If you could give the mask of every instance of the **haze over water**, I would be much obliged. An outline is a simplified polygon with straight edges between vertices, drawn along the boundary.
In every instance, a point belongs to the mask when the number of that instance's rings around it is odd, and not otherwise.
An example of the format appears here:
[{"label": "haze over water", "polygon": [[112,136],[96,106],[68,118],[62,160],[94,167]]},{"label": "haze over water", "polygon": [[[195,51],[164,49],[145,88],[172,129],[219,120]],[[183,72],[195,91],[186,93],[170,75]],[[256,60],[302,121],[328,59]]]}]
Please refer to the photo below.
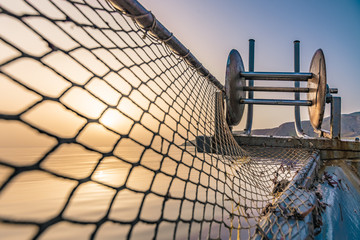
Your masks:
[{"label": "haze over water", "polygon": [[[155,222],[160,218],[175,220],[179,218],[196,220],[229,219],[222,211],[215,211],[201,203],[206,202],[213,203],[220,200],[204,188],[193,186],[171,178],[168,174],[206,185],[208,184],[199,173],[173,161],[163,161],[156,153],[148,154],[141,159],[141,164],[151,169],[161,169],[161,173],[155,174],[140,166],[130,172],[132,167],[129,162],[138,160],[140,148],[130,146],[121,150],[128,163],[115,157],[102,157],[99,153],[87,150],[79,145],[64,145],[48,156],[40,165],[40,170],[29,171],[16,176],[0,195],[0,217],[25,221],[46,222],[61,213],[61,218],[70,220],[70,222],[61,221],[45,231],[40,239],[62,239],[67,238],[88,239],[95,229],[95,224],[108,214],[108,218],[126,223],[121,225],[110,222],[104,224],[96,234],[97,239],[119,239],[126,238],[131,222],[138,217]],[[0,223],[0,235],[6,239],[28,239],[36,233],[37,227],[30,225],[12,225]],[[2,153],[5,150],[10,158],[16,159],[23,163],[28,159],[38,158],[38,152],[44,151],[43,147],[1,149]],[[135,230],[133,238],[147,238],[153,234],[155,225],[149,224]],[[4,166],[0,166],[0,185],[4,183],[12,172]],[[172,235],[166,235],[167,230],[162,230],[158,235],[160,239],[168,239]],[[192,229],[193,238],[197,239],[200,229],[194,225]],[[187,236],[187,228],[177,232],[177,237]],[[255,224],[253,219],[242,222],[243,227]],[[173,158],[181,157],[183,151],[171,152]],[[202,228],[203,234],[207,235],[208,229],[205,224]],[[195,204],[183,199],[197,199]],[[190,152],[195,153],[194,147],[186,147]],[[242,236],[247,238],[249,232],[243,231]],[[173,229],[172,225],[164,225],[165,229]],[[89,223],[84,225],[76,224],[76,221]],[[149,188],[153,193],[144,194]],[[222,232],[223,236],[227,236],[230,232]],[[168,195],[169,199],[164,198],[160,195]],[[259,215],[254,211],[255,216]]]}]

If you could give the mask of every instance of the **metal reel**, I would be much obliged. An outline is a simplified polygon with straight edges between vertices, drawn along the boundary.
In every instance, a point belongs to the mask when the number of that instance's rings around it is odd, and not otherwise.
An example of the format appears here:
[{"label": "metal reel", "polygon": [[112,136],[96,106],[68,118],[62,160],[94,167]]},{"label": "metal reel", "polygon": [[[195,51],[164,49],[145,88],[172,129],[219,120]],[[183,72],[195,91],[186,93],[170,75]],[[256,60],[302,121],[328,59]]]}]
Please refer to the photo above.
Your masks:
[{"label": "metal reel", "polygon": [[234,49],[229,53],[227,62],[226,71],[225,82],[226,104],[226,116],[227,122],[229,126],[233,126],[239,124],[243,114],[244,110],[244,104],[239,104],[239,100],[246,97],[246,93],[242,89],[246,84],[245,78],[240,76],[240,72],[244,72],[244,67],[242,59],[238,51]]},{"label": "metal reel", "polygon": [[311,124],[315,130],[320,130],[324,115],[326,96],[326,87],[327,83],[326,76],[326,71],[325,58],[322,50],[318,49],[315,53],[312,59],[310,66],[310,71],[313,77],[308,79],[308,84],[309,92],[307,95],[308,100],[312,101],[312,105],[308,107],[309,115]]}]

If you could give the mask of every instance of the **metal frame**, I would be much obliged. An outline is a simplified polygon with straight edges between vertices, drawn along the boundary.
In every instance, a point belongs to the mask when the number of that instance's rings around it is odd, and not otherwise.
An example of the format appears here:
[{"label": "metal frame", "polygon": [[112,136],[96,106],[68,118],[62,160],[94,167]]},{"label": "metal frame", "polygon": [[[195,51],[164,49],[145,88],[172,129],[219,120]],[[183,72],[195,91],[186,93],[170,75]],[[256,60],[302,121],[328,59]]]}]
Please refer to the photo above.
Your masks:
[{"label": "metal frame", "polygon": [[330,127],[330,131],[331,135],[330,138],[335,139],[340,139],[341,137],[341,97],[332,97],[331,102],[331,108]]},{"label": "metal frame", "polygon": [[[237,100],[239,108],[243,108],[243,104],[247,104],[248,108],[246,126],[244,133],[250,136],[252,127],[253,115],[253,105],[277,105],[294,106],[294,115],[295,119],[294,123],[297,136],[302,137],[308,137],[304,132],[301,122],[300,110],[300,106],[308,106],[312,111],[315,106],[317,111],[310,113],[311,122],[318,119],[316,129],[312,123],[315,132],[319,132],[319,136],[325,136],[329,138],[340,138],[340,122],[341,113],[339,100],[332,97],[330,93],[336,93],[339,91],[335,88],[329,88],[326,83],[326,71],[325,62],[323,54],[319,57],[319,53],[322,53],[321,49],[317,50],[314,55],[310,68],[310,72],[300,72],[300,41],[294,41],[294,72],[254,72],[254,56],[255,40],[249,39],[249,72],[241,71],[236,63],[230,70],[227,66],[226,85],[231,84],[238,87],[232,90],[235,97],[228,96],[227,102],[233,102]],[[323,116],[323,112],[324,108],[317,109],[319,105],[325,104],[326,97],[331,102],[332,112],[331,132],[328,133],[320,128]],[[294,92],[294,100],[286,99],[254,99],[254,92]],[[254,86],[254,80],[287,81],[294,81],[294,87],[272,87]],[[236,76],[238,73],[237,82],[240,79],[246,79],[248,82],[248,86],[234,82],[227,76]],[[300,100],[300,93],[308,93],[308,100]],[[308,87],[300,87],[300,82],[308,82]],[[249,92],[247,98],[243,96],[245,92]],[[232,108],[228,109],[227,116],[231,113]],[[229,122],[230,126],[237,125],[233,122]],[[323,81],[313,81],[320,78]],[[318,70],[318,65],[323,67]],[[314,92],[316,95],[314,99]],[[309,94],[311,95],[309,100]]]},{"label": "metal frame", "polygon": [[[294,73],[284,72],[254,72],[254,56],[255,40],[251,39],[249,41],[249,72],[243,72],[239,74],[249,81],[247,87],[243,87],[242,91],[248,91],[248,99],[241,99],[238,103],[248,104],[248,110],[247,121],[245,130],[245,134],[251,134],[253,113],[253,104],[274,105],[294,105],[295,123],[296,134],[301,137],[305,137],[305,135],[301,125],[300,106],[309,106],[313,103],[309,101],[300,101],[300,92],[308,93],[311,89],[307,88],[300,88],[300,81],[308,81],[308,79],[312,77],[313,73],[300,73],[300,41],[294,41]],[[294,101],[288,100],[279,100],[257,99],[253,99],[253,91],[284,92],[294,92]],[[254,87],[254,80],[261,80],[294,81],[294,88],[276,87]]]}]

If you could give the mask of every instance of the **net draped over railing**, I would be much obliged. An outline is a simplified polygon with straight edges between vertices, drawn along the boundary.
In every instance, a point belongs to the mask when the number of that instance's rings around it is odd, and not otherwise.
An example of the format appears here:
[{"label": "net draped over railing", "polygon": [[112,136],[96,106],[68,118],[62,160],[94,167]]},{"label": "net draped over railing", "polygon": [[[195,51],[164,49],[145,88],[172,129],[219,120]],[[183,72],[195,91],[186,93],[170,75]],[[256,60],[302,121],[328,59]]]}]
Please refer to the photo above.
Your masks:
[{"label": "net draped over railing", "polygon": [[[26,0],[7,0],[0,3],[0,218],[0,239],[61,238],[131,239],[212,238],[250,238],[256,234],[259,219],[265,214],[264,209],[271,204],[283,189],[274,190],[279,182],[290,181],[307,162],[314,151],[293,149],[243,149],[235,142],[224,120],[221,90],[182,57],[173,52],[163,40],[157,39],[134,23],[135,16],[129,16],[117,11],[105,0]],[[212,151],[198,151],[196,141],[201,144]]]}]

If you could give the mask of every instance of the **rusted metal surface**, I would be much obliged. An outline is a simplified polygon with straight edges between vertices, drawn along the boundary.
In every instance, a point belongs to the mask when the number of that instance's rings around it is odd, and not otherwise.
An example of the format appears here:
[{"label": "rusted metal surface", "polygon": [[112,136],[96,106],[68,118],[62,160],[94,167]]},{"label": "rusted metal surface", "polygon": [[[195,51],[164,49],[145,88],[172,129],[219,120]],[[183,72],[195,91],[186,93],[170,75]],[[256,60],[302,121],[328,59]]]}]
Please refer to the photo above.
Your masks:
[{"label": "rusted metal surface", "polygon": [[226,118],[229,126],[233,126],[238,124],[242,117],[244,110],[244,105],[239,103],[239,99],[246,99],[246,93],[242,89],[246,84],[245,78],[240,77],[240,72],[244,72],[244,67],[242,59],[238,51],[233,49],[229,54],[227,62],[225,82],[226,102],[227,109],[226,114]]},{"label": "rusted metal surface", "polygon": [[349,159],[360,158],[360,142],[341,140],[337,139],[317,138],[301,138],[291,137],[275,136],[277,137],[269,136],[250,136],[242,134],[234,135],[236,141],[241,145],[257,146],[278,147],[295,147],[319,149],[320,151],[320,155],[322,160],[335,159]]},{"label": "rusted metal surface", "polygon": [[331,134],[331,138],[333,138],[340,139],[341,133],[341,98],[339,97],[332,97],[331,106],[331,120],[330,125],[331,129],[330,130]]},{"label": "rusted metal surface", "polygon": [[344,173],[347,177],[350,182],[352,183],[356,190],[360,193],[360,173],[358,170],[358,169],[351,167],[353,166],[352,164],[360,162],[360,159],[348,160],[350,159],[342,159],[340,160],[334,160],[326,161],[322,167],[320,174],[321,175],[323,174],[324,170],[327,166],[336,166],[341,168]]},{"label": "rusted metal surface", "polygon": [[322,50],[318,49],[315,53],[312,59],[310,66],[310,71],[312,74],[312,78],[309,78],[308,83],[308,87],[310,90],[307,95],[307,99],[313,102],[313,106],[309,106],[309,115],[311,124],[314,129],[320,129],[322,122],[324,114],[325,107],[326,89],[326,68],[324,55]]},{"label": "rusted metal surface", "polygon": [[352,171],[351,162],[356,162],[359,160],[345,160],[340,160],[325,161],[319,172],[318,176],[319,182],[316,187],[321,195],[324,203],[327,203],[322,214],[322,225],[318,232],[316,239],[359,239],[360,225],[359,211],[360,209],[360,183],[358,171]]}]

